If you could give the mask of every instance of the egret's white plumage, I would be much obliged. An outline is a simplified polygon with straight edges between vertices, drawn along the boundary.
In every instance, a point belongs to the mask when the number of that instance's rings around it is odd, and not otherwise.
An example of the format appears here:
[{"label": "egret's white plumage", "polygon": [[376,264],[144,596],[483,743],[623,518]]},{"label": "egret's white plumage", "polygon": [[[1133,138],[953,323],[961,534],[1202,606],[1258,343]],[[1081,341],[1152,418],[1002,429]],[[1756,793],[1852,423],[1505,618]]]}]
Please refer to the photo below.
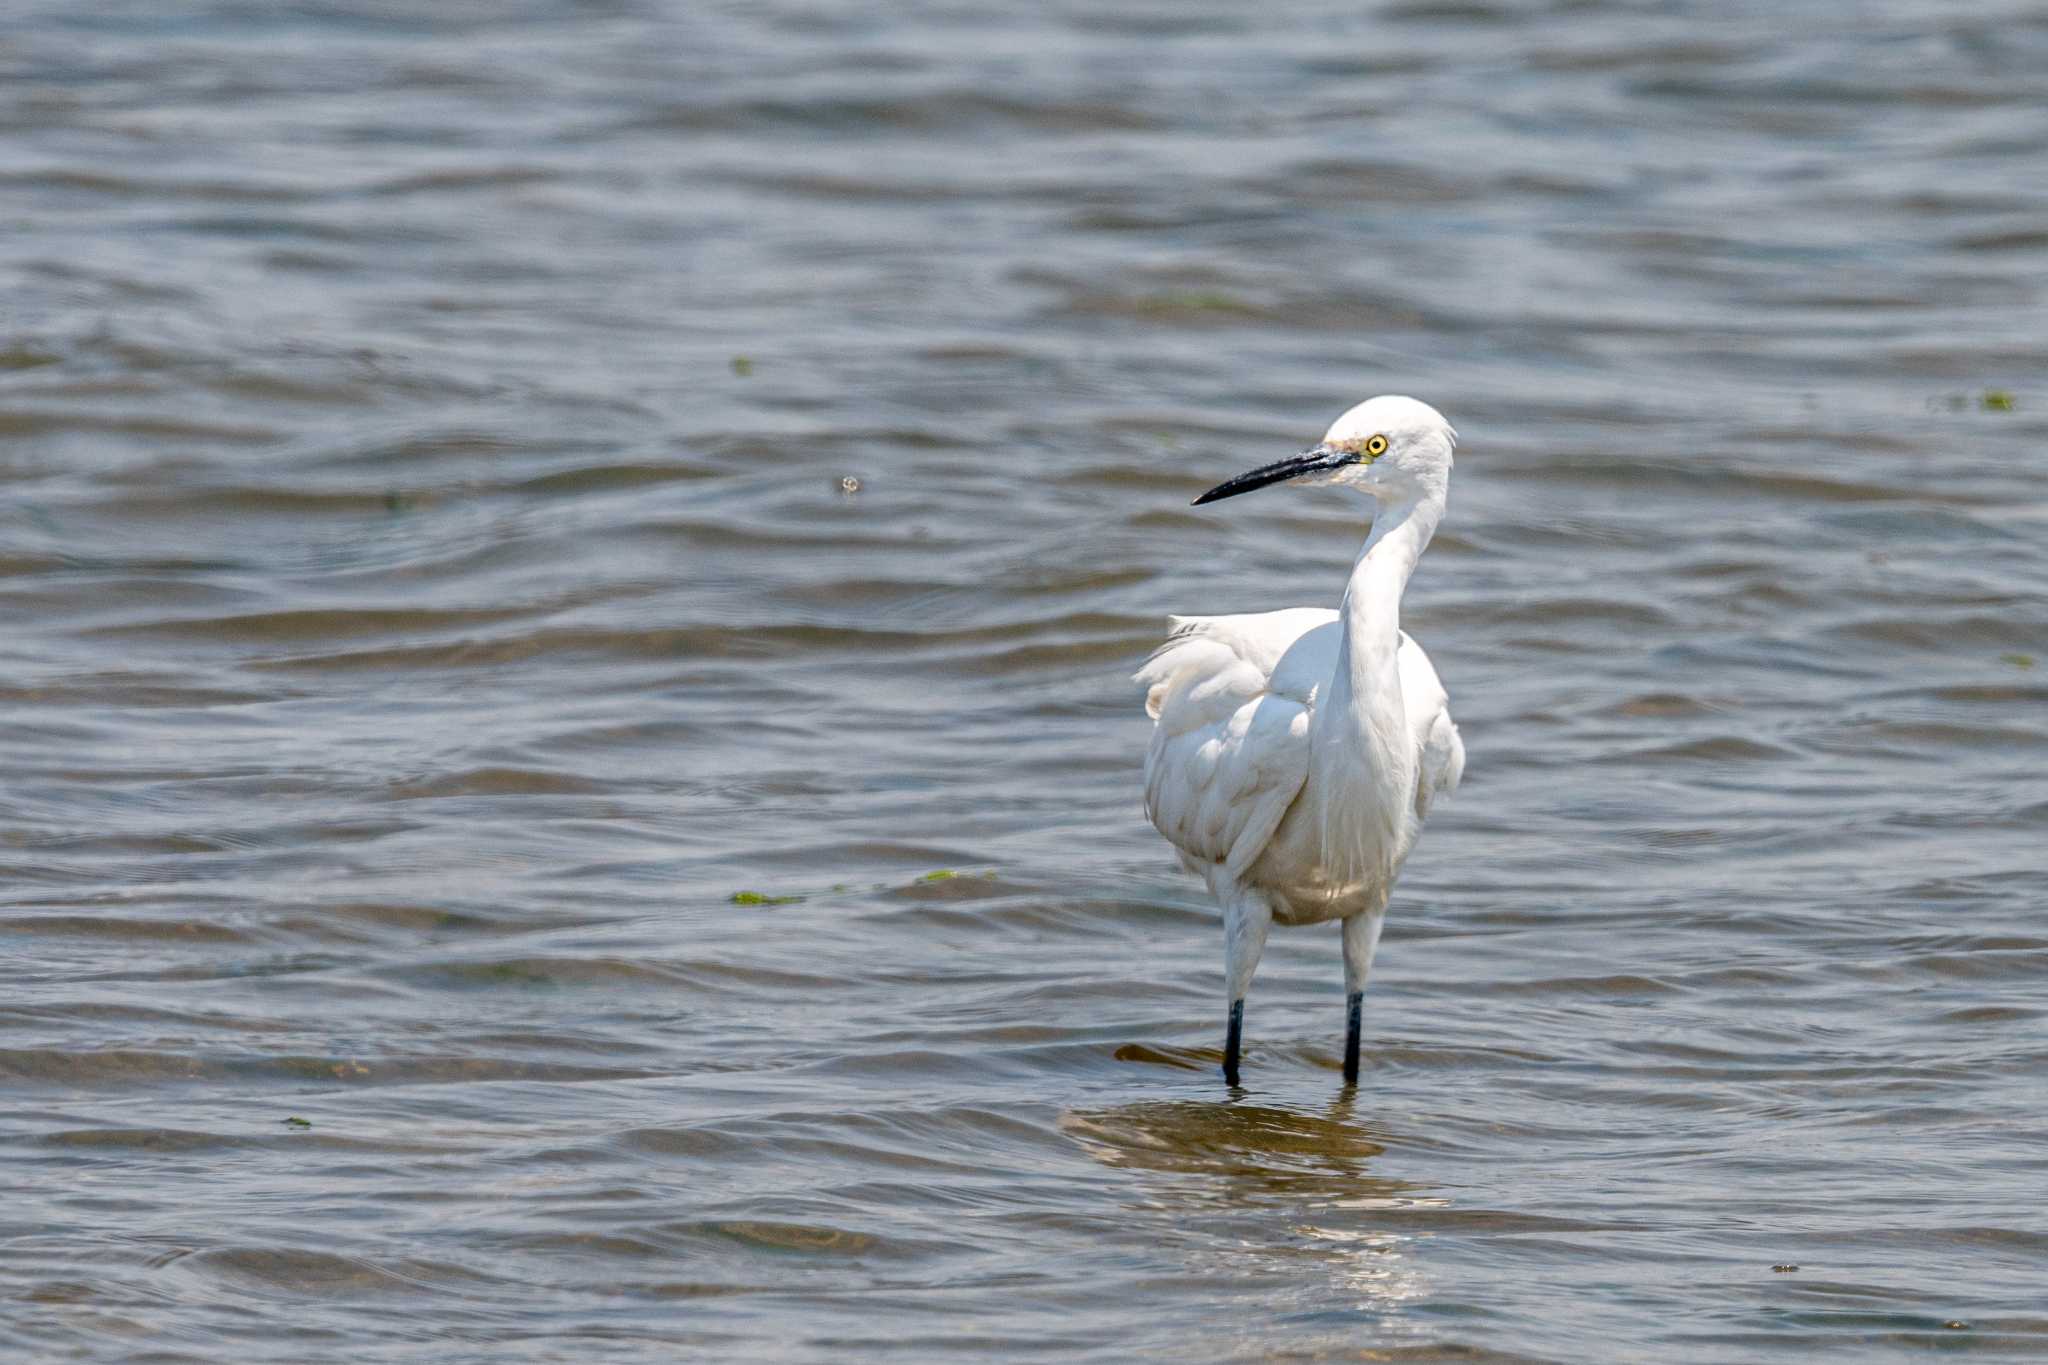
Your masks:
[{"label": "egret's white plumage", "polygon": [[1243,1001],[1272,921],[1298,925],[1342,919],[1349,1011],[1346,1080],[1356,1080],[1360,1000],[1392,886],[1435,799],[1457,786],[1465,757],[1441,681],[1423,650],[1398,627],[1401,592],[1443,514],[1456,433],[1434,408],[1409,398],[1382,395],[1345,412],[1312,450],[1226,482],[1197,501],[1207,502],[1283,481],[1345,484],[1368,492],[1376,503],[1371,534],[1357,560],[1338,610],[1297,608],[1255,614],[1171,617],[1169,637],[1137,674],[1155,727],[1146,762],[1146,810],[1190,870],[1204,876],[1225,912],[1229,1020],[1225,1073],[1235,1084]]}]

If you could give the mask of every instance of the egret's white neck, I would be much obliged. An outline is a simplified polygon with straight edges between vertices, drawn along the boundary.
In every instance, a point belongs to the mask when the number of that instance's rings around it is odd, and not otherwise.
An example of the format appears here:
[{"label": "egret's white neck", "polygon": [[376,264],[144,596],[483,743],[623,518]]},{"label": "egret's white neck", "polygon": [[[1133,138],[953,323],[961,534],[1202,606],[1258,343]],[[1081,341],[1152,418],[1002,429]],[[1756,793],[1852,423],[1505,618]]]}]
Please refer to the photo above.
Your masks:
[{"label": "egret's white neck", "polygon": [[1407,583],[1441,519],[1445,504],[1441,492],[1381,504],[1348,582],[1341,610],[1347,646],[1343,652],[1354,682],[1363,681],[1358,669],[1370,669],[1382,662],[1391,667],[1398,647],[1400,601]]},{"label": "egret's white neck", "polygon": [[[1392,863],[1403,844],[1401,826],[1411,806],[1419,757],[1409,736],[1398,667],[1400,601],[1406,585],[1441,518],[1446,503],[1440,489],[1379,506],[1369,536],[1348,581],[1340,611],[1341,635],[1335,672],[1315,711],[1310,781],[1322,788],[1326,851],[1339,878],[1358,881],[1391,880]],[[1343,792],[1385,792],[1388,800],[1344,801]]]}]

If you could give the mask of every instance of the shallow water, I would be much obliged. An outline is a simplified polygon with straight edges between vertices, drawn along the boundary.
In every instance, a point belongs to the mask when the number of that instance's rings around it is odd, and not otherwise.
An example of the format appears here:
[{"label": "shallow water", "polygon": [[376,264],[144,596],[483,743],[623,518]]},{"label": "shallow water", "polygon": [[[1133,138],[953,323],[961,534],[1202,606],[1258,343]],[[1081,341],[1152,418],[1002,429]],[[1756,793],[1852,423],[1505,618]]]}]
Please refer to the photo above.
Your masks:
[{"label": "shallow water", "polygon": [[[0,336],[0,1079],[0,1354],[51,1359],[540,1360],[1049,1358],[1603,1360],[2048,1354],[2048,870],[2047,346],[2048,24],[2037,7],[1515,4],[1053,6],[157,4],[17,4],[0,45],[5,333]],[[1252,998],[1244,1092],[1216,1078],[1221,958],[1213,912],[1137,809],[1146,723],[1127,679],[1172,612],[1333,603],[1364,526],[1341,495],[1283,492],[1192,511],[1193,492],[1300,444],[1373,391],[1431,399],[1463,432],[1450,518],[1409,593],[1406,619],[1451,687],[1471,766],[1407,869],[1368,999],[1366,1083],[1340,1092],[1341,976],[1334,930],[1278,932]]]}]

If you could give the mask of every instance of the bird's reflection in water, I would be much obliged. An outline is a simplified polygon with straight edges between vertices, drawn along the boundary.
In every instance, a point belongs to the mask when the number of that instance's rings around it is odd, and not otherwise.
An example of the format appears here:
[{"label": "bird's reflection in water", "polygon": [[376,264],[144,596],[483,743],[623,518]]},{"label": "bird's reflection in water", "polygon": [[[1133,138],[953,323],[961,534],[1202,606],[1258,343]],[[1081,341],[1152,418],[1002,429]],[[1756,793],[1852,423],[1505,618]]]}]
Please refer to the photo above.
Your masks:
[{"label": "bird's reflection in water", "polygon": [[[1059,1120],[1062,1130],[1103,1165],[1140,1173],[1132,1211],[1163,1220],[1161,1243],[1183,1249],[1193,1273],[1221,1275],[1252,1288],[1252,1281],[1271,1279],[1257,1292],[1273,1306],[1315,1312],[1350,1310],[1378,1317],[1384,1327],[1399,1307],[1426,1296],[1426,1282],[1409,1251],[1415,1235],[1386,1226],[1388,1211],[1448,1207],[1448,1201],[1411,1182],[1372,1173],[1371,1164],[1385,1152],[1387,1135],[1356,1116],[1354,1097],[1343,1094],[1318,1113],[1250,1102],[1150,1101],[1104,1109],[1067,1111]],[[1310,1265],[1321,1265],[1327,1276],[1302,1273]]]}]

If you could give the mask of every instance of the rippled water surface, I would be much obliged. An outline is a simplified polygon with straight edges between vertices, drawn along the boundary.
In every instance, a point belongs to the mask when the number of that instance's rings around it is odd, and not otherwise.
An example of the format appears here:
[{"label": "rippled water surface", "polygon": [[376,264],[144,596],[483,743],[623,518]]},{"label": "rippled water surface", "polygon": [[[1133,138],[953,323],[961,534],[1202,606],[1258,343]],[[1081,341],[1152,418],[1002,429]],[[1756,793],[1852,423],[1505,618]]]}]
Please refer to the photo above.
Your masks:
[{"label": "rippled water surface", "polygon": [[[2036,5],[1185,4],[57,3],[14,4],[0,36],[0,930],[0,1354],[97,1360],[1674,1359],[2048,1355],[2048,449],[2048,16]],[[1432,400],[1462,429],[1450,518],[1409,592],[1406,619],[1450,685],[1471,765],[1406,871],[1368,999],[1365,1084],[1341,1091],[1342,981],[1334,930],[1278,932],[1252,998],[1244,1090],[1219,1082],[1220,946],[1213,911],[1138,810],[1146,721],[1127,679],[1173,612],[1334,603],[1364,524],[1342,494],[1285,491],[1194,511],[1192,493],[1311,440],[1342,407],[1380,390]]]}]

